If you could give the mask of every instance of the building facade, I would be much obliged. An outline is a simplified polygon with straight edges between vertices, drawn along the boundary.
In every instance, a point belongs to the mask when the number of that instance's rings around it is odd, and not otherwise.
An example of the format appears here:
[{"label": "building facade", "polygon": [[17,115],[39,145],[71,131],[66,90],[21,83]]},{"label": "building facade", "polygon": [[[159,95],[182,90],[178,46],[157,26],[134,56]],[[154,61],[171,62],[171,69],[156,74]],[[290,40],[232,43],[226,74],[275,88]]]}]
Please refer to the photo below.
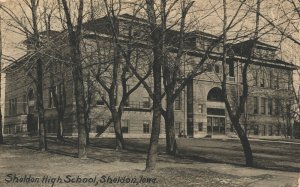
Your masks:
[{"label": "building facade", "polygon": [[[292,81],[293,77],[293,71],[297,68],[292,64],[285,62],[276,58],[277,48],[261,42],[257,42],[254,55],[247,75],[249,87],[249,93],[245,108],[243,112],[243,117],[239,120],[249,135],[254,136],[278,137],[288,134],[291,122],[290,109],[294,102]],[[174,103],[175,115],[175,130],[177,136],[201,137],[212,136],[236,136],[230,122],[221,92],[222,68],[221,44],[213,49],[208,60],[203,65],[204,73],[196,77],[188,84]],[[26,66],[31,60],[29,52],[24,56],[5,68],[6,78],[4,122],[4,134],[34,134],[37,130],[37,117],[34,79],[29,75],[30,71]],[[65,135],[76,135],[77,129],[75,111],[75,103],[71,70],[67,65],[62,66],[55,63],[45,67],[52,67],[51,71],[46,68],[44,76],[44,102],[46,127],[49,134],[55,134],[59,127],[57,116],[59,112],[53,98],[51,91],[52,86],[55,86],[56,92],[60,97],[65,89],[65,102],[63,122]],[[136,89],[127,99],[122,118],[122,130],[125,137],[150,137],[151,130],[152,108],[151,98],[143,86]],[[239,102],[239,96],[242,90],[242,68],[249,55],[249,49],[253,41],[248,40],[230,46],[231,50],[227,65],[228,71],[228,86],[232,104]],[[216,36],[198,31],[188,33],[185,41],[186,55],[184,63],[181,68],[183,74],[188,73],[203,57],[208,46],[217,40]],[[91,136],[100,133],[104,128],[111,115],[102,98],[107,97],[95,88],[90,104],[91,108],[89,116],[90,132]],[[95,40],[102,46],[103,50],[109,48],[109,40],[111,32],[106,19],[102,18],[85,24],[85,48],[92,48],[96,45]],[[119,35],[126,38],[125,32],[130,22],[135,21],[136,30],[132,29],[135,36],[140,41],[139,46],[145,50],[147,42],[138,38],[146,37],[142,34],[147,24],[144,19],[135,19],[126,14],[118,18]],[[176,31],[170,31],[167,36],[167,43],[171,45],[170,54],[176,53],[171,44],[176,40]],[[101,136],[114,136],[114,128],[110,125]],[[164,134],[164,122],[162,119],[161,130],[162,138]],[[50,86],[52,79],[55,85]],[[53,71],[55,76],[50,78]],[[61,37],[62,33],[56,36]],[[165,105],[165,99],[162,104]]]}]

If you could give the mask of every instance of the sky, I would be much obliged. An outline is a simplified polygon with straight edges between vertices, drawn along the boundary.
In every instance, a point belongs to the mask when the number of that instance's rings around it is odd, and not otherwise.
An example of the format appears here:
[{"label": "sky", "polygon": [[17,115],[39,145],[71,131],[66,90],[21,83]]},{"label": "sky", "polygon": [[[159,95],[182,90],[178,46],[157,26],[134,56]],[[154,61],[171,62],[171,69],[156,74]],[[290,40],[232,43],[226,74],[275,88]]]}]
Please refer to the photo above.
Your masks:
[{"label": "sky", "polygon": [[[194,20],[193,24],[198,26],[191,29],[196,29],[210,33],[215,34],[219,34],[222,29],[222,12],[223,14],[222,6],[222,0],[196,0],[192,9],[191,8],[192,13],[189,19]],[[14,58],[15,59],[23,55],[25,50],[20,50],[24,47],[20,43],[26,38],[19,34],[12,32],[12,28],[7,25],[8,21],[6,16],[0,9],[0,14],[4,20],[2,23],[2,40],[3,52],[5,56]],[[16,4],[16,0],[0,0],[0,2],[4,2],[4,5],[12,9],[15,13],[20,15],[22,11]],[[251,16],[247,16],[247,21],[239,23],[236,27],[236,31],[242,28],[245,30],[249,29],[253,29],[253,24],[252,26]],[[300,54],[300,51],[297,51],[298,48],[292,47],[290,43],[288,43],[284,46],[284,50],[286,50],[288,54],[287,56],[292,59],[294,54]],[[228,14],[232,16],[235,12],[237,8],[237,3],[233,3],[234,0],[228,0],[229,3],[228,8]],[[268,8],[265,13],[269,15],[274,16],[273,14],[276,14],[276,9]],[[276,41],[273,36],[265,36],[264,39],[268,42]],[[266,8],[268,3],[272,3],[275,1],[269,0],[265,0],[266,4],[265,6]],[[8,61],[3,60],[4,65],[6,65]],[[134,0],[128,0],[131,1],[136,1]]]}]

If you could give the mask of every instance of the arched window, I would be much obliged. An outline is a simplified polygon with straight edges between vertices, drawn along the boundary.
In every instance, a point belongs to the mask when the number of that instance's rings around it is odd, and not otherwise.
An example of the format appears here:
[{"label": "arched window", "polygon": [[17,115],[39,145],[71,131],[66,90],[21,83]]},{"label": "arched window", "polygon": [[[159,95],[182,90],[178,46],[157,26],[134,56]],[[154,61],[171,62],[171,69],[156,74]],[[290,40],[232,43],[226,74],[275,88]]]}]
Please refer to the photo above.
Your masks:
[{"label": "arched window", "polygon": [[33,101],[34,99],[34,94],[33,89],[30,89],[28,92],[28,93],[27,97],[28,101]]},{"label": "arched window", "polygon": [[222,90],[220,88],[216,87],[214,88],[212,88],[208,93],[207,99],[208,101],[212,101],[223,102],[224,100],[224,98],[222,96]]}]

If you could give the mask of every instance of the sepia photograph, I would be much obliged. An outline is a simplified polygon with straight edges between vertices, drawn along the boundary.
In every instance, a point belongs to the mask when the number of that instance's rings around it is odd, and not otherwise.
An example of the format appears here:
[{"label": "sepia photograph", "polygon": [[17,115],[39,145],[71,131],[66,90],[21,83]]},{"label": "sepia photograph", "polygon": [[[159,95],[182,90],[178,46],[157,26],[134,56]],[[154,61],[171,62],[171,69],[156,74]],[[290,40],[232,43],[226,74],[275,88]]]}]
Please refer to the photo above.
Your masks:
[{"label": "sepia photograph", "polygon": [[255,187],[300,187],[300,0],[294,0],[8,0],[0,0],[0,187],[35,187],[128,186]]}]

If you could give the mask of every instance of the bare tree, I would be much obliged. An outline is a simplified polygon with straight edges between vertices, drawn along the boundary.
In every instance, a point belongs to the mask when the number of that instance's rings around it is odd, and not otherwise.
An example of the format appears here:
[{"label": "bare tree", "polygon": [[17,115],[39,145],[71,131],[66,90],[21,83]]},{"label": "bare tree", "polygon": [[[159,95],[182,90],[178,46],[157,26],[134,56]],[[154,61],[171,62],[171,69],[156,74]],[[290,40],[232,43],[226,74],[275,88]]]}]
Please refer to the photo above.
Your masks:
[{"label": "bare tree", "polygon": [[[1,74],[2,70],[2,52],[3,54],[2,50],[3,52],[2,47],[2,23],[1,25],[2,21],[0,16],[0,101],[2,101],[1,98],[1,88],[2,72]],[[0,144],[3,144],[4,143],[3,134],[3,129],[2,114],[2,107],[0,104]],[[2,6],[1,3],[0,6]]]},{"label": "bare tree", "polygon": [[[162,92],[161,88],[162,86],[161,75],[162,71],[163,57],[165,49],[164,43],[165,37],[163,31],[162,33],[162,28],[166,28],[162,24],[160,29],[157,28],[158,24],[155,8],[155,0],[146,0],[146,12],[149,24],[149,28],[150,28],[149,32],[151,33],[151,39],[153,55],[152,71],[153,73],[153,94],[152,98],[153,102],[153,107],[152,126],[150,142],[148,150],[146,165],[146,170],[150,171],[155,169],[158,147],[159,136],[160,132],[161,114],[162,102],[161,104]],[[165,5],[165,0],[161,0],[163,9]]]},{"label": "bare tree", "polygon": [[[45,45],[40,36],[41,33],[46,24],[43,22],[44,14],[46,14],[42,8],[40,0],[25,0],[23,1],[17,1],[16,3],[17,7],[21,9],[21,15],[17,14],[14,10],[6,6],[2,6],[1,8],[9,18],[8,24],[13,31],[26,37],[29,46],[28,49],[28,53],[32,54],[33,58],[30,58],[30,61],[26,63],[26,68],[27,73],[32,79],[36,88],[36,103],[38,115],[39,143],[39,150],[47,150],[46,131],[44,119],[43,89],[44,69],[44,63],[42,58],[43,54],[43,50],[42,49]],[[51,14],[47,20],[50,25],[51,19]],[[25,11],[29,8],[29,12]]]},{"label": "bare tree", "polygon": [[[57,113],[58,126],[57,131],[57,140],[63,142],[64,138],[64,125],[63,127],[64,121],[64,116],[66,108],[67,103],[66,102],[66,94],[65,77],[64,72],[65,74],[66,69],[64,64],[60,62],[52,62],[49,70],[50,72],[50,88],[52,96],[50,99],[53,97],[54,106],[55,106]],[[54,72],[53,68],[54,66],[58,66],[58,68],[56,67],[55,69],[59,69],[58,72]],[[58,75],[56,74],[54,73],[58,73]]]},{"label": "bare tree", "polygon": [[[84,0],[78,0],[76,6],[78,6],[77,11],[79,12],[71,12],[70,4],[65,0],[61,0],[62,6],[63,6],[64,14],[66,21],[67,32],[70,50],[70,55],[72,63],[72,73],[74,85],[74,89],[76,105],[76,113],[78,132],[78,157],[82,159],[87,158],[86,145],[86,133],[87,133],[85,128],[87,123],[84,116],[86,105],[83,76],[82,61],[81,47],[80,47],[82,31],[83,16],[84,6]],[[77,18],[74,24],[72,17],[73,13],[77,14]]]},{"label": "bare tree", "polygon": [[[229,92],[230,88],[226,85],[228,85],[227,80],[227,75],[228,69],[227,71],[228,55],[228,41],[226,28],[228,23],[228,15],[227,11],[228,9],[226,0],[223,0],[224,19],[223,20],[223,33],[224,37],[223,42],[223,59],[222,63],[223,71],[223,75],[221,85],[222,89],[222,93],[224,98],[226,109],[232,124],[240,140],[243,147],[246,162],[246,166],[251,167],[253,166],[253,159],[251,147],[245,131],[242,127],[240,123],[240,119],[245,107],[245,103],[247,99],[249,89],[247,76],[248,72],[248,68],[252,61],[254,49],[256,45],[258,39],[259,25],[259,13],[256,13],[256,18],[255,29],[254,34],[252,38],[253,42],[252,42],[249,55],[246,61],[242,67],[242,91],[241,96],[236,96],[235,98],[237,102],[232,103],[232,98],[230,98],[233,94]],[[260,0],[257,0],[256,5],[257,5],[256,12],[260,12]]]},{"label": "bare tree", "polygon": [[[134,60],[137,65],[141,61],[137,56],[138,54],[137,45],[133,35],[135,24],[137,24],[135,15],[138,10],[134,10],[131,20],[126,22],[126,28],[122,28],[120,24],[124,24],[120,21],[121,2],[119,1],[109,3],[104,0],[104,4],[106,15],[102,20],[104,25],[107,25],[108,34],[109,39],[101,38],[95,40],[94,51],[90,54],[96,58],[88,60],[93,64],[88,65],[92,68],[91,72],[96,82],[101,88],[99,91],[103,101],[111,113],[113,123],[116,137],[116,150],[125,149],[125,142],[123,136],[121,121],[125,105],[126,106],[130,107],[128,101],[131,94],[141,85],[141,81],[134,80],[134,77],[130,70],[129,66]],[[150,69],[147,72],[142,79],[143,80],[150,76]],[[96,34],[99,32],[94,26],[91,30]],[[92,15],[91,23],[95,24],[96,22],[95,18]],[[120,33],[123,33],[123,39],[120,39]],[[144,68],[144,70],[148,68]]]}]

